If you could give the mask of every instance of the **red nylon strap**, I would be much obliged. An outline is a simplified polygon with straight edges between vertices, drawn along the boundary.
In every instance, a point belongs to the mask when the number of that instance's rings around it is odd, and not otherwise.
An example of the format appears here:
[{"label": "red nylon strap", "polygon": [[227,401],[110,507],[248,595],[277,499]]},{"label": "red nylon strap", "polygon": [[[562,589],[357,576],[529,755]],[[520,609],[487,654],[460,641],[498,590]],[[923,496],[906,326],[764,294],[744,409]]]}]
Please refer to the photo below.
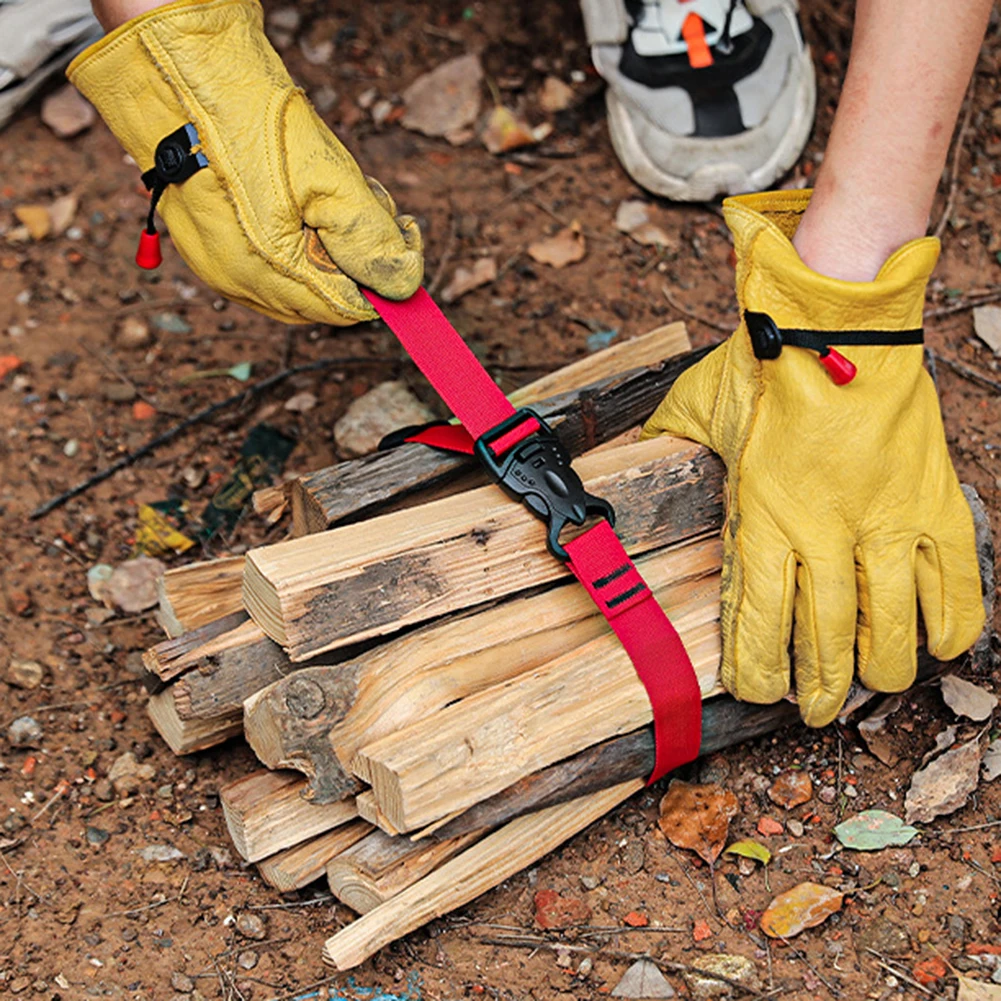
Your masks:
[{"label": "red nylon strap", "polygon": [[458,453],[470,455],[474,455],[474,441],[465,427],[460,424],[437,424],[422,429],[404,439],[409,443],[419,443],[427,446]]},{"label": "red nylon strap", "polygon": [[651,703],[655,737],[656,759],[649,783],[697,757],[701,741],[701,694],[696,676],[683,642],[608,523],[603,521],[564,545],[571,558],[569,567],[603,614],[630,657]]},{"label": "red nylon strap", "polygon": [[[651,701],[656,745],[655,767],[648,780],[652,783],[672,769],[697,758],[701,739],[701,697],[695,673],[682,641],[633,564],[610,525],[602,521],[564,546],[572,559],[568,566],[594,601],[627,651]],[[420,290],[406,302],[389,301],[367,290],[363,292],[468,432],[454,426],[429,428],[407,439],[466,453],[469,440],[476,440],[516,412],[424,289]],[[493,442],[492,449],[499,456],[539,428],[535,420],[527,420]]]}]

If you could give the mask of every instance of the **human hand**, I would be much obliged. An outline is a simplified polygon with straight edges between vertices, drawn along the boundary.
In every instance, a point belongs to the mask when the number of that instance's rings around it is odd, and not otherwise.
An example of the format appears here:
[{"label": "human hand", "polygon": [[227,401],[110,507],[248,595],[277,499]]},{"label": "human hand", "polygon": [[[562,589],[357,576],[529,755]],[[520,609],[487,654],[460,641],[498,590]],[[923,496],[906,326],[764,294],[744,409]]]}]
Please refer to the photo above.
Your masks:
[{"label": "human hand", "polygon": [[221,294],[284,322],[324,322],[342,326],[376,316],[357,286],[368,286],[387,298],[405,299],[419,287],[423,270],[421,234],[413,218],[397,215],[393,200],[379,183],[364,177],[350,154],[325,126],[300,89],[296,88],[263,32],[263,16],[258,0],[177,0],[132,19],[80,55],[69,67],[68,77],[94,105],[143,172],[151,169],[159,142],[187,125],[194,126],[195,147],[207,164],[183,181],[166,185],[158,206],[179,252],[192,269]]},{"label": "human hand", "polygon": [[[790,241],[810,192],[789,191],[727,199],[723,210],[735,239],[737,296],[743,320],[731,338],[681,377],[644,428],[646,437],[665,432],[699,440],[721,455],[727,467],[728,514],[725,527],[721,614],[723,683],[736,698],[769,704],[782,698],[790,688],[789,642],[793,641],[797,695],[802,717],[809,725],[825,725],[839,713],[852,680],[856,654],[859,679],[870,689],[893,693],[909,687],[915,676],[919,601],[931,655],[948,661],[973,646],[984,622],[972,516],[949,458],[935,387],[923,365],[920,331],[926,283],[939,255],[937,239],[914,240],[893,253],[872,283],[851,283],[823,277],[803,265]],[[851,382],[837,386],[821,361],[823,349],[789,345],[810,330],[839,346],[825,362],[846,376],[852,367],[836,365],[839,350],[858,370]],[[785,346],[775,345],[769,318],[784,336]]]}]

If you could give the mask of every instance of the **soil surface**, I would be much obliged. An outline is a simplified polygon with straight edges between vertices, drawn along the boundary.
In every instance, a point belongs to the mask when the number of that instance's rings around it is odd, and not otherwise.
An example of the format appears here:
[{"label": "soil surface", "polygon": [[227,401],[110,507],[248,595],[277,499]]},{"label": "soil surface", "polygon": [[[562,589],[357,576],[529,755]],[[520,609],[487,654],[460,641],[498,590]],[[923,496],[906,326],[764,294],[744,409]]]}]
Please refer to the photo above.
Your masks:
[{"label": "soil surface", "polygon": [[[909,778],[946,726],[958,724],[960,741],[985,729],[954,717],[935,686],[917,691],[891,729],[900,761],[890,769],[866,751],[855,727],[791,728],[691,766],[687,778],[721,782],[740,799],[729,837],[758,839],[776,854],[768,869],[718,862],[713,896],[709,871],[692,853],[673,849],[655,824],[662,787],[643,792],[529,871],[384,951],[349,977],[333,976],[319,961],[322,941],[353,916],[317,886],[282,899],[231,853],[216,790],[255,766],[251,752],[236,742],[183,760],[173,757],[147,720],[136,667],[140,651],[161,637],[151,613],[105,619],[87,589],[87,568],[124,561],[134,552],[138,503],[176,498],[200,512],[235,462],[249,428],[265,420],[297,439],[285,472],[301,473],[338,460],[331,429],[350,401],[386,378],[400,377],[433,399],[384,326],[289,328],[222,301],[187,270],[168,241],[161,270],[143,274],[131,263],[147,202],[137,171],[102,124],[62,141],[40,122],[36,100],[0,135],[0,355],[17,355],[23,365],[0,381],[0,679],[13,659],[37,661],[45,669],[41,687],[26,690],[0,681],[2,724],[29,713],[44,729],[38,749],[0,745],[0,995],[52,998],[314,998],[317,981],[352,995],[356,985],[417,997],[586,998],[610,993],[637,952],[680,965],[721,950],[749,958],[763,987],[791,999],[953,996],[955,978],[914,987],[915,965],[936,955],[986,981],[1001,958],[974,948],[1001,944],[1001,782],[983,783],[962,810],[927,825],[909,846],[865,854],[840,851],[830,832],[840,819],[869,806],[900,813]],[[506,390],[585,354],[605,330],[622,339],[684,317],[695,346],[720,341],[735,320],[730,242],[717,205],[654,205],[655,220],[672,238],[666,251],[639,245],[614,229],[618,203],[643,195],[621,170],[608,140],[601,83],[591,68],[576,5],[568,2],[343,4],[333,0],[302,0],[302,25],[282,50],[290,69],[357,157],[421,221],[434,288],[485,254],[497,258],[500,277],[451,306],[449,315]],[[942,258],[929,295],[928,346],[936,354],[998,381],[998,361],[973,332],[969,299],[1001,289],[1001,113],[996,25],[982,54],[955,185],[946,171],[932,223],[937,223],[952,192]],[[378,126],[370,110],[431,68],[465,51],[478,51],[503,100],[554,131],[540,146],[497,157],[475,140],[459,148],[403,130],[393,114]],[[938,363],[947,439],[961,479],[975,486],[1001,530],[1001,387],[973,381]],[[297,376],[195,428],[39,521],[27,519],[37,505],[240,386],[228,377],[184,381],[194,371],[252,362],[254,378],[334,355],[343,365]],[[852,7],[837,0],[804,0],[804,27],[818,67],[819,107],[814,136],[786,184],[806,185],[821,158],[847,56]],[[843,910],[789,942],[767,944],[755,921],[774,894],[807,879],[849,892]],[[14,208],[70,193],[80,199],[75,219],[62,237],[19,242]],[[287,528],[247,514],[235,528],[167,564],[231,553],[283,536]],[[582,224],[588,255],[560,271],[531,261],[526,247],[575,220]],[[534,919],[538,891],[555,889],[592,930],[546,931]],[[786,812],[766,796],[775,774],[788,767],[809,773],[815,790],[810,802]],[[150,768],[134,796],[108,796],[107,773],[125,751]],[[537,100],[549,75],[575,83],[572,107],[547,117]],[[538,951],[484,944],[509,928],[544,939]],[[155,845],[174,846],[182,858],[148,862],[139,852]],[[284,409],[285,401],[307,390],[318,402],[306,413]],[[260,940],[244,936],[234,916],[261,918]],[[306,60],[307,52],[329,40],[334,55],[318,66]],[[780,834],[756,833],[763,816],[779,822]],[[680,972],[667,974],[677,992],[692,994]],[[974,680],[998,691],[998,674]]]}]

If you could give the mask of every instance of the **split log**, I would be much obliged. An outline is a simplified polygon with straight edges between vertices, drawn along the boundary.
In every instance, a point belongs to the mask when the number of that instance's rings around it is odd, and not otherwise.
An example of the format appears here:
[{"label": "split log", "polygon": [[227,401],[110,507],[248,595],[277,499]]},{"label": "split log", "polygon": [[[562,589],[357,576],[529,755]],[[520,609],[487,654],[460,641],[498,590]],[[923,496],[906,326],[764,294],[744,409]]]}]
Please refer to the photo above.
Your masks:
[{"label": "split log", "polygon": [[307,784],[298,773],[260,770],[226,785],[219,792],[225,820],[235,848],[245,861],[256,862],[356,819],[358,815],[354,800],[320,806],[309,803],[301,796]]},{"label": "split log", "polygon": [[[328,802],[358,791],[357,781],[348,771],[358,748],[428,716],[451,703],[538,666],[607,632],[609,627],[584,590],[574,583],[543,593],[517,597],[486,610],[426,626],[335,667],[307,667],[257,693],[244,704],[244,734],[262,762],[270,768],[294,768],[308,775],[314,802]],[[673,618],[686,617],[691,629],[712,624],[718,617],[718,580],[721,552],[719,540],[713,537],[647,555],[636,562],[652,590]]]},{"label": "split log", "polygon": [[338,856],[372,833],[372,826],[363,820],[355,820],[265,859],[258,863],[258,870],[266,883],[282,892],[290,892],[301,888],[323,877],[329,864]]},{"label": "split log", "polygon": [[[290,484],[295,535],[322,531],[335,525],[373,515],[390,502],[416,490],[440,485],[474,467],[470,458],[437,452],[416,444],[408,444],[333,466],[298,478]],[[533,407],[551,423],[564,445],[575,457],[647,418],[680,374],[707,354],[710,348],[702,348],[652,366],[610,376],[583,388],[578,388],[533,403]],[[517,394],[518,406],[525,405]]]},{"label": "split log", "polygon": [[155,727],[175,755],[181,756],[207,749],[242,733],[243,729],[242,711],[236,711],[207,719],[181,719],[178,714],[172,691],[168,689],[150,696],[147,705],[147,712]]},{"label": "split log", "polygon": [[375,827],[392,836],[397,836],[402,833],[394,827],[380,810],[374,795],[370,789],[363,789],[355,798],[355,803],[359,816]]},{"label": "split log", "polygon": [[449,838],[414,842],[404,837],[393,837],[377,829],[346,850],[331,858],[326,867],[326,874],[331,892],[343,903],[359,914],[364,914],[398,894],[474,843],[484,832],[476,831]]},{"label": "split log", "polygon": [[[244,576],[244,604],[254,620],[297,661],[366,638],[386,634],[423,621],[567,576],[567,570],[545,550],[545,525],[493,485],[365,522],[364,528],[350,526],[253,550],[247,555]],[[576,464],[588,490],[610,501],[617,511],[617,532],[632,556],[711,530],[722,518],[722,466],[716,455],[691,442],[664,437],[586,456]]]},{"label": "split log", "polygon": [[159,604],[156,614],[157,620],[169,638],[175,637],[230,614],[243,610],[241,587],[244,558],[240,556],[196,563],[169,570],[158,581]]},{"label": "split log", "polygon": [[486,837],[328,939],[323,948],[323,961],[341,970],[352,969],[386,945],[432,920],[469,902],[534,862],[625,800],[644,785],[643,780],[633,780],[595,794],[520,817]]},{"label": "split log", "polygon": [[218,651],[229,649],[243,643],[246,637],[263,638],[263,634],[242,608],[156,644],[145,652],[142,658],[147,674],[144,683],[151,693],[199,663],[203,658],[211,656]]}]

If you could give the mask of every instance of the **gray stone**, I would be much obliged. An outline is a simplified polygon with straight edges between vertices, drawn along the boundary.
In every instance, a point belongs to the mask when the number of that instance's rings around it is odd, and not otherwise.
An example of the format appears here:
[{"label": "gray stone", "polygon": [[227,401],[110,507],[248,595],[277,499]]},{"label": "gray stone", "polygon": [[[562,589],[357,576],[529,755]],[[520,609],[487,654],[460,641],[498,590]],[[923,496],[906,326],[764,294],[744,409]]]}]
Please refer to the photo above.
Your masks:
[{"label": "gray stone", "polygon": [[170,984],[172,988],[182,994],[190,994],[194,989],[194,983],[192,979],[182,972],[176,970],[171,976]]},{"label": "gray stone", "polygon": [[35,689],[41,684],[44,676],[44,669],[42,665],[35,661],[13,658],[9,666],[6,675],[7,682],[13,686],[25,689]]},{"label": "gray stone", "polygon": [[258,954],[252,950],[246,950],[239,953],[237,960],[238,965],[243,969],[248,971],[253,969],[257,966],[258,960]]},{"label": "gray stone", "polygon": [[729,983],[704,974],[716,974],[739,984],[750,992],[758,992],[761,986],[753,963],[744,956],[722,953],[703,955],[693,959],[690,964],[696,969],[682,974],[695,1001],[727,996],[733,993],[733,989]]},{"label": "gray stone", "polygon": [[266,926],[264,920],[259,916],[250,912],[241,912],[236,919],[236,928],[239,933],[248,938],[256,940],[262,940],[266,938],[267,934]]},{"label": "gray stone", "polygon": [[435,414],[411,392],[403,382],[391,381],[382,383],[350,404],[345,413],[334,425],[334,438],[339,451],[346,457],[357,457],[374,452],[382,438],[394,430],[411,425],[427,423],[435,418]]},{"label": "gray stone", "polygon": [[43,731],[41,725],[32,716],[23,716],[14,720],[7,729],[7,738],[12,747],[19,748],[40,748],[43,737]]}]

